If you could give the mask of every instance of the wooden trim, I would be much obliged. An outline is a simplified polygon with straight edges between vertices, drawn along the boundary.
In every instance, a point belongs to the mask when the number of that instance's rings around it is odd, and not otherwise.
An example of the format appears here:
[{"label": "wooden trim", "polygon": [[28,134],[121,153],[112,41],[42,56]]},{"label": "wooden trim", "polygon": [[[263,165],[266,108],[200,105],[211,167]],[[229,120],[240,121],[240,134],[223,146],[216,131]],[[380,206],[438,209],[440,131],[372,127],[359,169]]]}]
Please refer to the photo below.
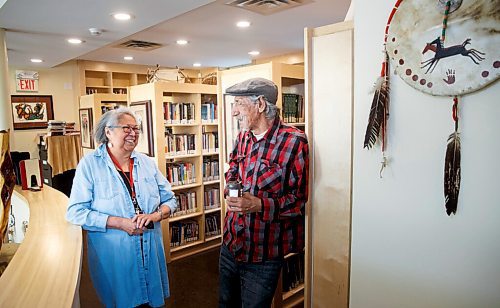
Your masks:
[{"label": "wooden trim", "polygon": [[349,270],[347,274],[347,286],[347,307],[350,307],[350,292],[351,270],[352,248],[352,216],[353,194],[353,189],[354,185],[353,181],[354,173],[354,123],[355,108],[354,103],[355,102],[354,91],[355,80],[354,75],[354,65],[355,61],[354,54],[354,28],[352,28],[350,32],[351,32],[351,60],[352,58],[351,67],[351,106],[351,148],[350,189],[350,204],[351,208],[349,218],[349,251],[348,264]]},{"label": "wooden trim", "polygon": [[[312,107],[311,92],[313,80],[312,79],[312,39],[314,29],[306,28],[304,30],[304,49],[305,65],[304,69],[305,93],[304,97],[305,101],[305,111],[306,133],[310,141],[310,149],[309,154],[310,158],[314,157],[314,146],[312,142],[313,131],[312,122]],[[305,231],[306,242],[305,243],[305,269],[304,306],[306,308],[311,307],[312,302],[311,291],[313,287],[312,282],[312,231],[312,216],[311,203],[308,201],[306,208]],[[312,200],[313,188],[311,184],[309,184],[309,200]],[[314,160],[310,159],[310,163],[309,170],[315,170],[314,169]],[[313,183],[313,173],[309,171],[309,183]]]},{"label": "wooden trim", "polygon": [[348,30],[352,30],[354,27],[354,22],[352,21],[344,21],[346,22],[342,22],[325,26],[312,29],[312,36],[315,37],[322,36],[330,34]]},{"label": "wooden trim", "polygon": [[140,65],[129,64],[113,63],[102,62],[86,61],[80,61],[83,71],[87,70],[92,71],[112,72],[127,73],[146,74],[147,72],[148,66]]}]

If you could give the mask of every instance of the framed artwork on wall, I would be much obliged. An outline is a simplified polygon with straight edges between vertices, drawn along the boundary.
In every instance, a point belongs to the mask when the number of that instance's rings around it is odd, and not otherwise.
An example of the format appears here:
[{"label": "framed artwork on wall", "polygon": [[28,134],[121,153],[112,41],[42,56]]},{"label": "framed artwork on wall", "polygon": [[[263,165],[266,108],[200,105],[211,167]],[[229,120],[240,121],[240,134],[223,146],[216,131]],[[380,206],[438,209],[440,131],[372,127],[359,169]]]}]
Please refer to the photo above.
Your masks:
[{"label": "framed artwork on wall", "polygon": [[42,129],[47,128],[49,120],[54,120],[52,95],[39,95],[35,96],[17,95],[11,95],[11,101],[13,124],[14,130],[35,129]]},{"label": "framed artwork on wall", "polygon": [[92,149],[94,148],[93,135],[93,126],[92,109],[90,108],[83,108],[79,110],[80,129],[81,133],[81,144],[82,148],[87,148]]},{"label": "framed artwork on wall", "polygon": [[132,102],[130,105],[130,108],[136,117],[138,126],[140,130],[139,139],[136,149],[137,151],[145,154],[153,158],[153,150],[154,148],[153,137],[151,103],[150,99],[145,101]]}]

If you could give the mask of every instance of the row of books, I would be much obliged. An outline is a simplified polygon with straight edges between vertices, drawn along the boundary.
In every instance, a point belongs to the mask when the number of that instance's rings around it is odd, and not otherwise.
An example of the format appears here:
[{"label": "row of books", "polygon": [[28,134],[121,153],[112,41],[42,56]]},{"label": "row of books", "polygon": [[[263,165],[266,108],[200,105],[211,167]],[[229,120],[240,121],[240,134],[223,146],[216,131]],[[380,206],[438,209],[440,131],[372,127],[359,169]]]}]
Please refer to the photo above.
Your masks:
[{"label": "row of books", "polygon": [[209,157],[204,159],[202,167],[203,175],[203,181],[208,181],[219,180],[219,162],[217,159],[211,158]]},{"label": "row of books", "polygon": [[183,155],[190,154],[195,154],[196,152],[195,144],[196,144],[196,134],[172,134],[168,131],[165,136],[165,153],[169,156]]},{"label": "row of books", "polygon": [[220,215],[218,214],[215,214],[211,215],[207,215],[205,218],[205,237],[209,237],[219,235],[221,234],[220,221]]},{"label": "row of books", "polygon": [[179,103],[167,102],[163,104],[164,110],[164,118],[165,124],[191,124],[195,122],[195,103]]},{"label": "row of books", "polygon": [[203,153],[212,153],[217,152],[219,151],[218,132],[204,132],[202,135],[202,143]]},{"label": "row of books", "polygon": [[173,187],[175,186],[191,184],[196,182],[196,169],[194,164],[189,162],[177,162],[173,163],[167,163],[166,170],[167,175],[167,179]]},{"label": "row of books", "polygon": [[77,131],[75,131],[75,122],[70,122],[53,120],[49,120],[48,122],[47,131],[47,136],[60,136],[68,134],[77,133]]},{"label": "row of books", "polygon": [[197,204],[196,192],[194,191],[190,191],[186,192],[175,194],[175,196],[177,200],[177,211],[171,216],[181,216],[187,214],[196,212],[197,208],[196,206]]},{"label": "row of books", "polygon": [[206,188],[204,192],[204,201],[203,205],[205,210],[207,210],[220,207],[220,189],[218,188]]},{"label": "row of books", "polygon": [[291,257],[286,258],[283,267],[283,280],[282,278],[283,286],[283,292],[287,292],[295,288],[304,283],[304,251],[295,255],[289,256]]},{"label": "row of books", "polygon": [[191,220],[185,220],[181,222],[175,222],[171,223],[169,230],[170,230],[170,247],[175,247],[179,246],[195,241],[199,240],[199,225],[197,221]]},{"label": "row of books", "polygon": [[291,123],[304,122],[304,103],[303,96],[296,94],[284,93],[282,96],[283,100],[282,113],[283,121],[286,123]]},{"label": "row of books", "polygon": [[206,102],[201,104],[201,117],[202,123],[217,123],[218,119],[217,110],[217,104],[213,102],[209,101],[211,102]]}]

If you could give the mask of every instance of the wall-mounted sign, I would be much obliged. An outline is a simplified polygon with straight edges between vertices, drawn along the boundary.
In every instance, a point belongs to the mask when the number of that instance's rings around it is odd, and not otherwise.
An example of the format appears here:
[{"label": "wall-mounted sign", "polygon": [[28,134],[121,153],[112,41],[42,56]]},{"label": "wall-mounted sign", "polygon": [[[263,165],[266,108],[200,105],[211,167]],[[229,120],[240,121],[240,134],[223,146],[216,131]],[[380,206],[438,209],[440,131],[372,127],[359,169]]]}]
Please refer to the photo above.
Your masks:
[{"label": "wall-mounted sign", "polygon": [[21,92],[38,92],[38,88],[39,76],[38,72],[34,71],[26,71],[16,70],[16,91]]}]

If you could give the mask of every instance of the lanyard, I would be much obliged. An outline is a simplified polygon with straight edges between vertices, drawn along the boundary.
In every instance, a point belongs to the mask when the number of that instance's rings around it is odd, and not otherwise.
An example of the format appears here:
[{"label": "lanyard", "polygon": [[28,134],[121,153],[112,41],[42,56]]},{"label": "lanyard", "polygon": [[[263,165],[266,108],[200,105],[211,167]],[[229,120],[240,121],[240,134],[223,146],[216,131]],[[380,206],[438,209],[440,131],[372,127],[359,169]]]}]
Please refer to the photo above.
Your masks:
[{"label": "lanyard", "polygon": [[110,149],[107,149],[109,156],[110,154],[111,159],[115,166],[125,177],[129,182],[132,194],[132,198],[135,198],[135,192],[133,180],[133,160],[129,158],[129,171],[130,177],[128,177],[119,164],[116,159],[109,150]]},{"label": "lanyard", "polygon": [[123,178],[128,180],[130,189],[130,194],[132,202],[133,203],[136,214],[143,214],[143,212],[140,208],[136,198],[135,190],[133,180],[133,159],[129,159],[129,171],[130,177],[128,177],[119,164],[116,159],[109,150],[110,149],[107,149],[108,153],[116,168],[120,171]]}]

